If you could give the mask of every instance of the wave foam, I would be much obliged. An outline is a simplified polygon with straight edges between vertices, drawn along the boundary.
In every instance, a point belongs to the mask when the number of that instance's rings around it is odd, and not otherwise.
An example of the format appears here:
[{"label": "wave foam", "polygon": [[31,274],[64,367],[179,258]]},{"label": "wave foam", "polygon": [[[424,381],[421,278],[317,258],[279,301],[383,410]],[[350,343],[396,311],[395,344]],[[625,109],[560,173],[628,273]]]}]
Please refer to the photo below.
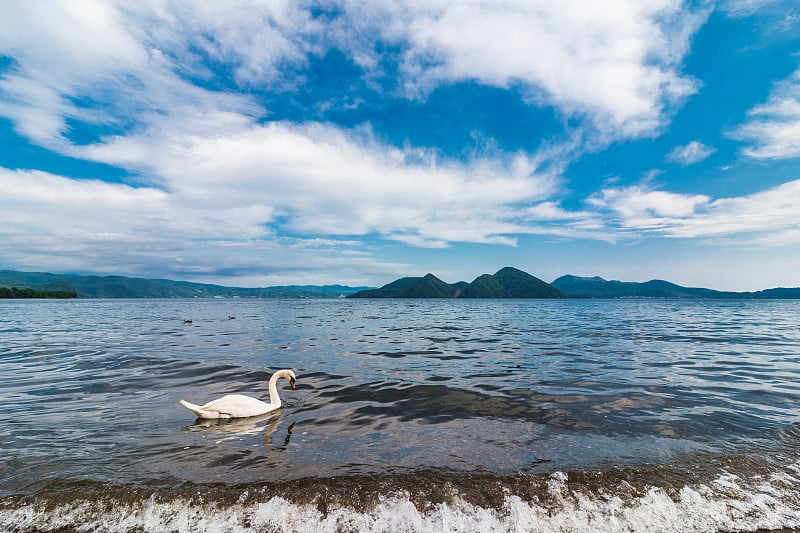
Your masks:
[{"label": "wave foam", "polygon": [[510,494],[499,509],[477,507],[456,495],[447,503],[440,503],[423,510],[417,508],[406,493],[387,497],[369,510],[359,511],[347,506],[322,512],[312,503],[297,504],[277,496],[262,502],[247,503],[247,493],[233,505],[223,506],[213,502],[191,501],[184,498],[166,499],[156,495],[135,504],[110,501],[76,500],[68,504],[37,502],[0,510],[0,529],[19,532],[64,530],[123,532],[135,531],[238,532],[259,531],[282,532],[417,532],[440,531],[478,532],[584,532],[624,532],[636,531],[657,532],[750,531],[800,527],[800,490],[796,489],[798,480],[787,474],[759,482],[751,489],[735,475],[724,474],[707,486],[685,487],[671,495],[661,488],[651,487],[639,496],[628,498],[612,494],[587,494],[571,489],[564,473],[554,473],[548,483],[548,502],[528,502]]}]

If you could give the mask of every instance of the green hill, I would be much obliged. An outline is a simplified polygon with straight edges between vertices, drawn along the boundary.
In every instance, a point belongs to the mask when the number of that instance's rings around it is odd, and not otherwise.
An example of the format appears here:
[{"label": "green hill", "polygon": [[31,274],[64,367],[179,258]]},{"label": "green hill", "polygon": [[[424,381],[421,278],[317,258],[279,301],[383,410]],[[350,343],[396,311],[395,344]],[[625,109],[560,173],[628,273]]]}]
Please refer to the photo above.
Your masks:
[{"label": "green hill", "polygon": [[493,275],[486,274],[479,276],[465,287],[461,292],[459,297],[466,298],[493,298],[497,295],[505,292],[501,284]]},{"label": "green hill", "polygon": [[430,273],[422,277],[407,277],[401,278],[382,287],[377,289],[365,290],[348,295],[347,298],[451,298],[455,297],[458,291],[457,286],[446,283]]},{"label": "green hill", "polygon": [[565,296],[560,291],[549,284],[523,271],[510,267],[505,267],[494,274],[494,278],[499,282],[502,287],[506,297],[511,298],[560,298]]}]

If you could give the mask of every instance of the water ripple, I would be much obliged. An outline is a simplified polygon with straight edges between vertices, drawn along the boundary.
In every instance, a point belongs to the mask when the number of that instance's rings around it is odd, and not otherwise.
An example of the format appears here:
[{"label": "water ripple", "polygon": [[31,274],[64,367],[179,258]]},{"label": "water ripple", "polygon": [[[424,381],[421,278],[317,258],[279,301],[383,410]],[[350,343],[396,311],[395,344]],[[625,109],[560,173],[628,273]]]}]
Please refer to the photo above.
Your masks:
[{"label": "water ripple", "polygon": [[[27,461],[25,469],[97,479],[173,478],[196,481],[269,478],[274,469],[291,469],[296,476],[446,465],[449,469],[514,471],[532,464],[592,465],[623,460],[638,463],[674,457],[691,450],[795,449],[794,427],[800,423],[795,406],[800,397],[800,317],[797,302],[566,301],[562,302],[242,301],[79,301],[75,302],[2,302],[0,333],[0,415],[6,420],[0,438],[9,465]],[[285,404],[275,418],[239,425],[198,425],[176,400],[206,401],[223,394],[244,393],[266,399],[268,378],[278,368],[293,368],[298,374],[298,389],[279,388]],[[61,461],[53,461],[52,449],[62,449]]]}]

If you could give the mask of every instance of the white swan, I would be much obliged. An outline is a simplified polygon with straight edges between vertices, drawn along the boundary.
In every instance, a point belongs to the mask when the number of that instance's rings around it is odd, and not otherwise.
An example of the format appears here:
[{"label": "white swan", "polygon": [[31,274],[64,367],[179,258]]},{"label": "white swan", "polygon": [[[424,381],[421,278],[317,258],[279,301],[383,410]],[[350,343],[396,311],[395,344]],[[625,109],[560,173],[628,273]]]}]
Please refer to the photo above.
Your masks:
[{"label": "white swan", "polygon": [[200,406],[181,400],[181,404],[190,410],[198,417],[202,419],[222,419],[251,417],[266,414],[281,407],[281,401],[276,387],[277,379],[282,378],[287,378],[292,389],[295,389],[295,374],[290,370],[284,369],[274,373],[269,382],[270,403],[266,403],[257,399],[243,395],[227,395]]}]

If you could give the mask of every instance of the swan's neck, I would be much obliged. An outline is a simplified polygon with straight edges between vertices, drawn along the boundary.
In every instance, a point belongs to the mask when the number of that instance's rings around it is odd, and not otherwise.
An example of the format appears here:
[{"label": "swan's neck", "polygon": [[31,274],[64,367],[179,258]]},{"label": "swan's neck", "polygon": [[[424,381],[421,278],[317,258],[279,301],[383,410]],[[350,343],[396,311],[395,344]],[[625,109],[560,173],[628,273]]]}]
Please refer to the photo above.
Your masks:
[{"label": "swan's neck", "polygon": [[270,403],[277,408],[281,406],[281,401],[278,393],[276,384],[278,380],[281,377],[278,372],[271,377],[269,384],[269,389]]}]

